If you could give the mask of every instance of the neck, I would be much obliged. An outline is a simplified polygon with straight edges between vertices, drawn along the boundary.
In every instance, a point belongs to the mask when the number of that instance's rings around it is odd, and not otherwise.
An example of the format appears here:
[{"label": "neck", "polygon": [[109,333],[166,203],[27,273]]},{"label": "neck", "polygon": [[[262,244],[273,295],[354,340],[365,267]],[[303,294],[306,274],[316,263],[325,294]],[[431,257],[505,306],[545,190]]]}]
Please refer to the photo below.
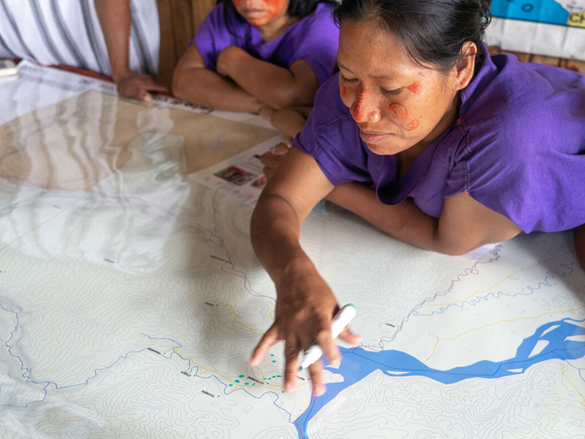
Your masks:
[{"label": "neck", "polygon": [[294,17],[290,17],[285,13],[280,16],[276,17],[268,23],[262,26],[256,26],[264,42],[268,42],[273,40],[283,34],[288,28],[299,19]]}]

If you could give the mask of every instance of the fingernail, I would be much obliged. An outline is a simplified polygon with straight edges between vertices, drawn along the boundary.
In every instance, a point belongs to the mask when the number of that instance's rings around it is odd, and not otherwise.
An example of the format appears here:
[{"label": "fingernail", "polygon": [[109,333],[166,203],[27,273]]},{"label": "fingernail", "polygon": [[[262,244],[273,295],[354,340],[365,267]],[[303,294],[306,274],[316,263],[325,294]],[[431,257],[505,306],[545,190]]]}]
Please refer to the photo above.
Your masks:
[{"label": "fingernail", "polygon": [[313,389],[313,393],[315,397],[317,397],[321,396],[325,393],[326,389],[326,386],[323,384]]}]

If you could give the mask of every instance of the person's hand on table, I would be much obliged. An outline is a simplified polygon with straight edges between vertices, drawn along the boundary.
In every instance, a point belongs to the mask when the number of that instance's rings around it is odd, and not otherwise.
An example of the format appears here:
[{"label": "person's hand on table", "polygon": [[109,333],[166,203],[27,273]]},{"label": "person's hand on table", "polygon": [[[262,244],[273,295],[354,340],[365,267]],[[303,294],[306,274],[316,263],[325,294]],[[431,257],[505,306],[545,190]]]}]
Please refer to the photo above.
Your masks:
[{"label": "person's hand on table", "polygon": [[[299,369],[299,353],[304,352],[314,343],[318,343],[328,361],[336,365],[342,360],[336,342],[332,339],[331,328],[332,319],[339,310],[337,302],[331,290],[317,272],[311,262],[307,261],[299,264],[293,263],[296,267],[289,266],[280,283],[277,287],[278,297],[276,305],[275,322],[264,335],[254,351],[249,364],[254,367],[260,364],[271,346],[282,340],[285,342],[285,376],[284,390],[290,394],[295,390],[297,376]],[[326,392],[322,374],[323,368],[322,362],[319,360],[308,367],[314,395],[319,396]],[[345,328],[338,338],[350,343],[359,343],[362,339]]]},{"label": "person's hand on table", "polygon": [[155,82],[154,78],[148,75],[136,73],[132,71],[128,71],[120,77],[118,81],[116,81],[118,93],[122,96],[147,102],[152,101],[152,96],[148,91],[163,92],[169,92],[169,90],[164,86]]},{"label": "person's hand on table", "polygon": [[269,180],[273,176],[281,162],[285,154],[289,151],[292,146],[292,138],[286,137],[283,143],[278,144],[274,149],[267,152],[262,155],[260,160],[265,165],[263,171]]}]

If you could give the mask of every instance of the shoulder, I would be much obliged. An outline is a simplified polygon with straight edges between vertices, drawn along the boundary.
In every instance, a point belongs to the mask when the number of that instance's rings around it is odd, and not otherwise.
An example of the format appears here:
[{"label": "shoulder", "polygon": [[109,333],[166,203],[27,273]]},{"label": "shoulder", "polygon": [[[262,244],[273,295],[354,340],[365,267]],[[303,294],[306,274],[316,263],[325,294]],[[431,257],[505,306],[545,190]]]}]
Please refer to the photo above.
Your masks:
[{"label": "shoulder", "polygon": [[[485,206],[506,216],[527,232],[565,230],[584,220],[583,213],[577,216],[579,197],[571,195],[585,190],[585,180],[581,177],[582,157],[585,151],[585,89],[578,85],[582,79],[551,68],[543,69],[519,63],[515,58],[505,57],[493,58],[482,69],[468,91],[463,91],[460,129],[466,132],[465,140],[458,149],[453,175],[459,172],[470,195]],[[560,193],[566,194],[561,210],[558,197]],[[550,212],[562,210],[562,214],[554,215]]]},{"label": "shoulder", "polygon": [[530,159],[531,153],[544,153],[550,149],[576,153],[585,139],[585,114],[582,110],[585,106],[585,76],[574,72],[566,72],[559,68],[522,63],[512,56],[496,56],[486,61],[470,88],[463,91],[460,115],[463,128],[469,132],[470,147],[477,148],[488,146],[499,150],[500,157],[508,157]]},{"label": "shoulder", "polygon": [[340,97],[339,84],[339,72],[330,78],[320,87],[315,96],[314,107],[312,113],[314,126],[313,129],[324,130],[334,125],[345,124],[355,125],[348,108],[344,104]]},{"label": "shoulder", "polygon": [[316,95],[313,108],[303,131],[298,135],[296,140],[298,144],[302,145],[302,148],[310,154],[315,153],[315,149],[319,149],[323,143],[335,144],[337,140],[341,140],[352,132],[357,130],[356,126],[348,109],[341,100],[339,92],[339,84],[338,73],[325,82],[319,89]]},{"label": "shoulder", "polygon": [[299,27],[305,30],[309,30],[313,28],[326,28],[338,35],[339,29],[333,19],[334,6],[328,3],[319,3],[313,13],[301,19],[299,23]]},{"label": "shoulder", "polygon": [[246,22],[241,20],[232,9],[226,8],[224,3],[219,3],[207,16],[199,29],[198,28],[197,35],[201,32],[229,32],[230,29],[233,32],[238,32],[241,28],[246,27]]}]

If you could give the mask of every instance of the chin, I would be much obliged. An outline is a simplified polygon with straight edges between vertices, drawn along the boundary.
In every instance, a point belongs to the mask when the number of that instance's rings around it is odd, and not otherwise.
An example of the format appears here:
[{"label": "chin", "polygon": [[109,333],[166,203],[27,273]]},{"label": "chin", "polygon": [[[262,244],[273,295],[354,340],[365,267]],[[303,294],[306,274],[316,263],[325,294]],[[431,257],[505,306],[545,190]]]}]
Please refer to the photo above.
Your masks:
[{"label": "chin", "polygon": [[374,153],[378,155],[392,155],[396,154],[401,151],[397,148],[393,146],[388,146],[380,144],[374,144],[366,143],[367,147]]},{"label": "chin", "polygon": [[246,19],[246,20],[251,26],[260,27],[265,25],[270,21],[268,20],[263,18],[261,19],[257,19],[251,18],[253,19]]}]

